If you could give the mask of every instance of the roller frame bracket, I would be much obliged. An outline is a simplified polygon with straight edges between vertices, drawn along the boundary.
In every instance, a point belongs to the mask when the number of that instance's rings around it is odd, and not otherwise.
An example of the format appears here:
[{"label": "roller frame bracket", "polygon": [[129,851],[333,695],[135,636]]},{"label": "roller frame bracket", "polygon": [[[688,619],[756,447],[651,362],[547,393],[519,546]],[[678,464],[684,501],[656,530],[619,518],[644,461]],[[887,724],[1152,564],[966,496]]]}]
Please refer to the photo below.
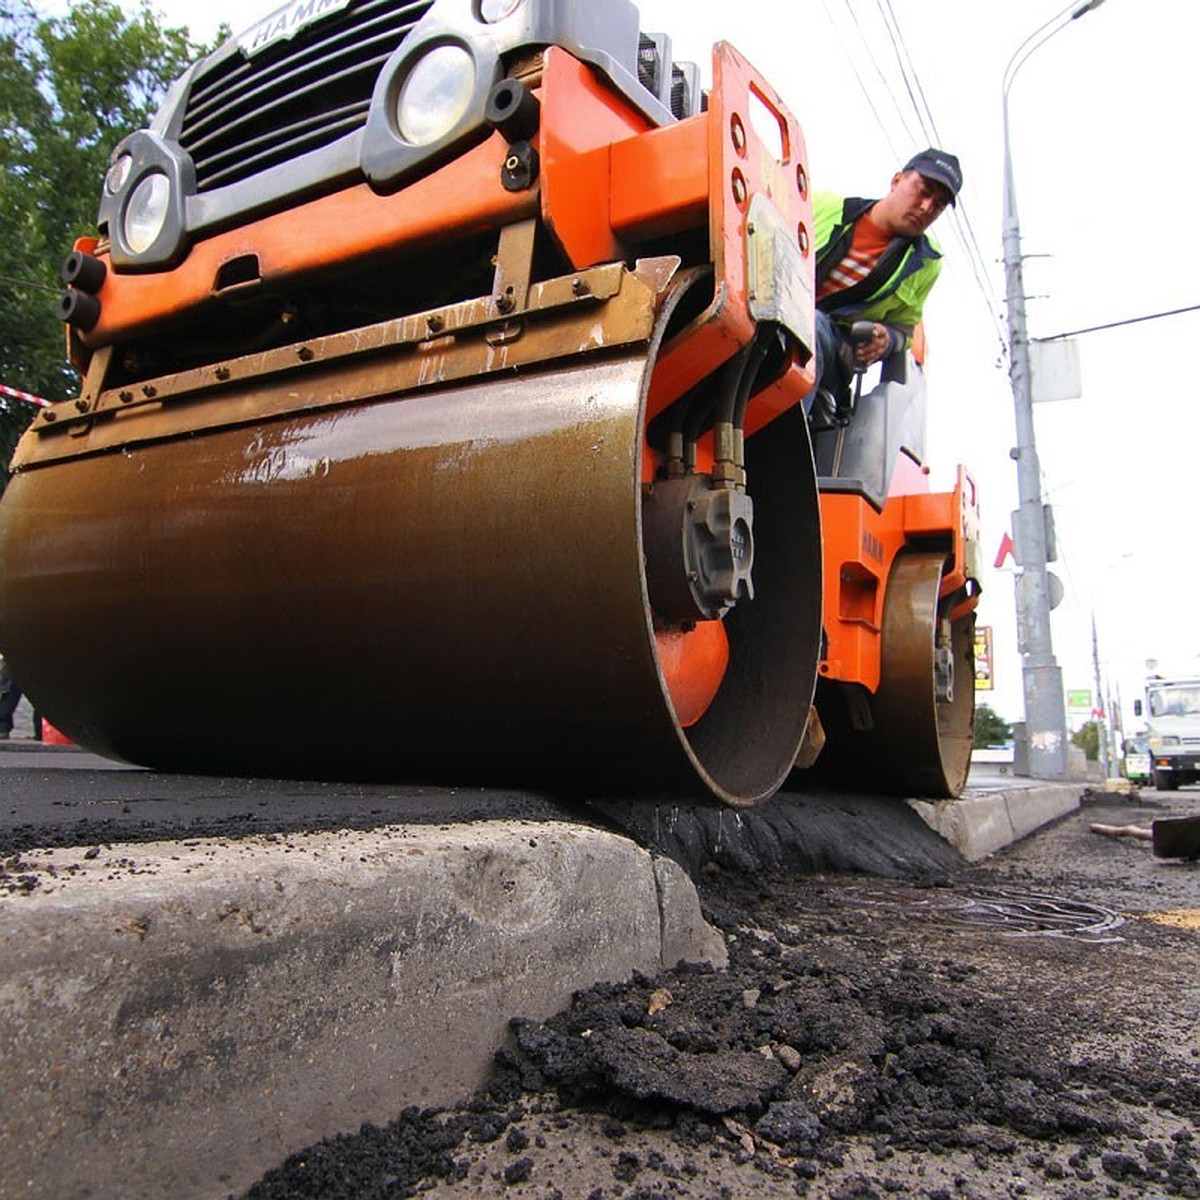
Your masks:
[{"label": "roller frame bracket", "polygon": [[[12,466],[19,469],[187,431],[249,423],[292,413],[340,406],[499,372],[607,350],[648,340],[664,296],[678,271],[679,259],[669,256],[640,261],[633,272],[617,262],[530,285],[520,320],[497,315],[492,296],[148,380],[102,391],[83,413],[70,400],[44,409],[18,447]],[[89,374],[88,390],[102,387],[99,362]],[[67,440],[63,435],[76,430],[88,434]]]}]

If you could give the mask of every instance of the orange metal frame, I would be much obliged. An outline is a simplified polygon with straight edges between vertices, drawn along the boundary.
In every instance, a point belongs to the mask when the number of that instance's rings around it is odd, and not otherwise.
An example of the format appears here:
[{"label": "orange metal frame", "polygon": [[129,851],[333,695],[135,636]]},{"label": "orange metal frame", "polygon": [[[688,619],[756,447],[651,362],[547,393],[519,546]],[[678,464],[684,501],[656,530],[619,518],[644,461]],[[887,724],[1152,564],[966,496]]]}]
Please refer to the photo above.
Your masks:
[{"label": "orange metal frame", "polygon": [[[508,224],[538,212],[576,269],[625,258],[649,238],[708,227],[715,293],[711,307],[662,350],[648,403],[649,419],[725,362],[754,333],[747,284],[747,215],[752,197],[765,194],[796,234],[812,277],[808,251],[812,219],[804,135],[775,92],[730,45],[714,47],[714,83],[706,112],[664,128],[648,128],[648,120],[602,84],[594,71],[559,48],[547,49],[540,86],[541,126],[535,142],[542,161],[539,184],[527,192],[509,193],[499,183],[507,145],[498,133],[445,166],[392,195],[378,195],[364,183],[201,240],[174,270],[142,274],[108,274],[98,294],[102,311],[97,325],[78,340],[90,350],[147,330],[216,296],[221,267],[238,258],[254,255],[264,284],[420,244],[426,247]],[[806,395],[815,380],[811,368],[796,358],[747,407],[746,431],[749,435]],[[778,126],[779,157],[758,135],[753,112]]]},{"label": "orange metal frame", "polygon": [[[812,212],[806,149],[801,128],[774,90],[730,44],[720,42],[713,50],[713,86],[706,113],[671,128],[681,144],[669,154],[675,161],[696,150],[696,135],[687,131],[689,123],[704,122],[707,142],[705,190],[707,194],[710,249],[716,292],[712,305],[695,323],[664,349],[657,362],[648,405],[651,417],[726,361],[732,353],[749,341],[754,329],[748,284],[747,221],[753,196],[765,195],[796,236],[807,270],[807,288],[811,294],[813,265],[811,253]],[[816,381],[810,362],[794,359],[778,379],[752,399],[747,411],[745,431],[748,436],[806,395]],[[627,187],[639,180],[659,178],[670,189],[677,180],[646,170],[651,164],[636,160],[625,174]],[[779,153],[761,137],[755,125],[768,120],[777,127]],[[652,147],[660,153],[667,148],[665,141]]]},{"label": "orange metal frame", "polygon": [[[764,195],[796,235],[812,285],[811,251],[812,216],[805,145],[800,126],[768,84],[732,46],[722,42],[714,48],[713,85],[706,112],[664,128],[646,130],[644,120],[598,82],[591,70],[556,47],[547,51],[542,82],[541,173],[542,217],[576,267],[626,256],[648,239],[707,227],[715,296],[710,307],[663,349],[657,360],[647,406],[649,420],[719,367],[751,339],[756,325],[750,311],[747,222],[753,196]],[[748,436],[800,400],[816,382],[810,359],[797,357],[748,404],[745,429]],[[768,145],[757,129],[753,113],[778,128],[778,147]],[[645,478],[653,478],[654,462],[647,456]],[[595,203],[596,195],[609,197],[608,209]]]}]

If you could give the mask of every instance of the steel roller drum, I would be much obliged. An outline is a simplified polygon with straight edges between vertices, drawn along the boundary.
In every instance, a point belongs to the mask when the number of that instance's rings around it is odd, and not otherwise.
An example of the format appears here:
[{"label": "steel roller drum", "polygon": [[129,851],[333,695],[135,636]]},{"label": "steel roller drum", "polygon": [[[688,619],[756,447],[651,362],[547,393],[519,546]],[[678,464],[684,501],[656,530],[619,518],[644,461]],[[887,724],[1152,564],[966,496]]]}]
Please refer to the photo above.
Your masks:
[{"label": "steel roller drum", "polygon": [[[898,558],[888,585],[883,628],[882,683],[874,701],[876,728],[868,737],[868,755],[883,786],[921,796],[953,797],[962,792],[969,770],[973,736],[974,690],[973,646],[975,619],[973,612],[952,622],[939,610],[939,592],[944,562],[939,554],[909,553]],[[939,625],[947,660],[938,668]]]},{"label": "steel roller drum", "polygon": [[897,557],[888,580],[882,630],[881,679],[878,691],[870,697],[871,727],[855,728],[837,685],[824,684],[817,698],[830,739],[817,765],[824,777],[855,786],[926,798],[959,796],[967,781],[972,750],[974,705],[974,612],[950,620],[939,592],[946,560],[943,553],[908,552]]},{"label": "steel roller drum", "polygon": [[647,596],[640,518],[644,406],[661,321],[643,342],[526,371],[358,399],[363,368],[352,360],[313,378],[305,405],[267,408],[254,388],[223,394],[224,419],[200,420],[183,404],[136,440],[113,432],[19,471],[0,505],[0,642],[33,701],[67,736],[103,754],[165,770],[527,785],[570,791],[705,795],[744,805],[772,793],[791,766],[811,699],[820,619],[819,537],[815,479],[802,418],[789,413],[748,441],[747,472],[755,509],[755,599],[726,616],[732,662],[706,715],[685,731],[676,720],[660,668]]}]

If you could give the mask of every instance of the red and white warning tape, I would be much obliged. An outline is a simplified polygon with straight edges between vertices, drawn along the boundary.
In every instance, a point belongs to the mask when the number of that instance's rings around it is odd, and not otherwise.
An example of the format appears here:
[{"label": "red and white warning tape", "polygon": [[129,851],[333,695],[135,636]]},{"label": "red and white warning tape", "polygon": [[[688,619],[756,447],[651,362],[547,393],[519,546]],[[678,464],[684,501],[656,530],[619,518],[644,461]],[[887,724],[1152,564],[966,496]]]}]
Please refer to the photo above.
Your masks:
[{"label": "red and white warning tape", "polygon": [[43,407],[48,406],[51,402],[43,398],[2,384],[0,384],[0,394],[5,395]]}]

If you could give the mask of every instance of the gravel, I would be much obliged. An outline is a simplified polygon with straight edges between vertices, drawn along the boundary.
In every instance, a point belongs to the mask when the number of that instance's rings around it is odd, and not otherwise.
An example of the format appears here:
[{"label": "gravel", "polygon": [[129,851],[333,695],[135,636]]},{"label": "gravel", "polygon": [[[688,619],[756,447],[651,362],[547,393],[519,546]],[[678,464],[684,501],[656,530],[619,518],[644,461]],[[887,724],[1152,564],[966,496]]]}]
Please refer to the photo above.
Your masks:
[{"label": "gravel", "polygon": [[245,1192],[245,1200],[487,1196],[642,1200],[649,1197],[891,1197],[1200,1197],[1200,1041],[1196,1018],[1200,1000],[1200,867],[1154,859],[1145,842],[1114,841],[1088,833],[1089,822],[1139,823],[1196,810],[1196,797],[1181,792],[1167,803],[1094,797],[1074,816],[980,867],[921,859],[907,872],[893,856],[878,872],[800,872],[777,853],[755,866],[726,854],[692,855],[706,916],[726,935],[731,960],[727,971],[691,966],[579,992],[568,1009],[541,1023],[513,1014],[511,1038],[480,1093],[456,1110],[407,1109],[389,1123],[319,1143],[287,1159]]}]

